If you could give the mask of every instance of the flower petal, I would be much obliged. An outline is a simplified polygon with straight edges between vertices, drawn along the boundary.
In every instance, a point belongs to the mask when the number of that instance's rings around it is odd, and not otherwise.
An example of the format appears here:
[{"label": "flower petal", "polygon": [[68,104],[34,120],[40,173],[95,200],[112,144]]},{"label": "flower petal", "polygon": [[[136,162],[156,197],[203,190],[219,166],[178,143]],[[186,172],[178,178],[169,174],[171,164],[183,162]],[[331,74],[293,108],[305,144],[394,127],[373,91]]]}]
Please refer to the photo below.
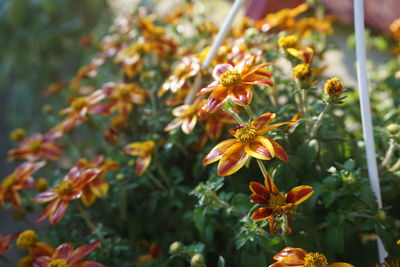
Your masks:
[{"label": "flower petal", "polygon": [[52,226],[57,225],[64,215],[66,211],[68,206],[68,202],[66,201],[60,201],[59,200],[58,205],[54,206],[51,213],[49,215],[49,221]]},{"label": "flower petal", "polygon": [[287,195],[286,200],[287,198],[287,202],[297,205],[303,202],[309,198],[313,193],[314,192],[312,187],[311,186],[307,186],[304,185],[300,186],[295,187],[288,192]]},{"label": "flower petal", "polygon": [[222,157],[218,165],[217,172],[219,176],[226,176],[230,175],[234,173],[244,166],[249,156],[244,150],[244,145],[241,143],[236,143],[224,152]]},{"label": "flower petal", "polygon": [[339,262],[337,262],[335,263],[330,264],[326,267],[353,267],[355,266],[347,263]]},{"label": "flower petal", "polygon": [[274,194],[279,194],[279,191],[276,186],[272,180],[270,175],[268,173],[264,178],[264,183],[267,190],[268,191]]},{"label": "flower petal", "polygon": [[255,194],[257,194],[262,196],[266,196],[270,193],[269,192],[265,186],[262,184],[254,181],[250,183],[249,187],[251,191]]},{"label": "flower petal", "polygon": [[37,195],[34,199],[34,201],[38,203],[42,203],[51,201],[57,197],[57,193],[52,189],[41,193]]},{"label": "flower petal", "polygon": [[251,122],[253,126],[255,126],[257,130],[259,130],[263,127],[271,122],[275,119],[276,115],[275,113],[270,113],[268,112],[261,115],[255,119]]},{"label": "flower petal", "polygon": [[101,242],[97,241],[86,245],[84,245],[78,248],[74,251],[73,251],[71,256],[69,259],[69,264],[72,265],[81,259],[95,249],[100,243]]},{"label": "flower petal", "polygon": [[283,122],[279,123],[275,123],[261,128],[262,129],[257,129],[257,134],[259,135],[263,135],[268,132],[282,125],[288,124],[291,122]]},{"label": "flower petal", "polygon": [[226,72],[233,69],[234,67],[232,65],[228,64],[219,64],[213,69],[213,73],[212,74],[214,79],[218,80],[221,75]]},{"label": "flower petal", "polygon": [[268,205],[268,203],[269,203],[267,199],[261,195],[256,194],[252,194],[250,197],[251,200],[256,203],[262,205]]},{"label": "flower petal", "polygon": [[152,157],[151,155],[147,155],[138,158],[135,167],[135,171],[136,175],[140,176],[143,175],[143,174],[148,167],[151,161]]},{"label": "flower petal", "polygon": [[245,148],[246,153],[255,158],[263,160],[269,160],[274,157],[275,153],[274,152],[274,148],[272,144],[269,139],[263,136],[258,136],[255,138],[250,142],[246,144],[245,145],[244,150]]},{"label": "flower petal", "polygon": [[234,144],[238,142],[236,139],[227,139],[217,144],[206,156],[203,160],[203,165],[205,165],[205,166],[221,159],[222,156],[225,151]]},{"label": "flower petal", "polygon": [[306,255],[308,252],[300,248],[286,247],[280,252],[276,254],[273,258],[274,259],[281,262],[281,263],[293,265],[304,265],[304,259]]},{"label": "flower petal", "polygon": [[271,210],[268,208],[260,208],[253,212],[253,214],[251,216],[252,219],[258,221],[266,219],[272,214],[272,210]]},{"label": "flower petal", "polygon": [[251,87],[248,85],[239,85],[241,86],[236,86],[229,91],[229,95],[231,100],[235,103],[239,105],[244,106],[250,104],[253,94]]},{"label": "flower petal", "polygon": [[[183,122],[182,118],[176,118],[169,123],[167,125],[164,129],[164,131],[170,131],[180,126]],[[127,147],[125,147],[125,152],[131,155],[140,155],[138,154],[128,153],[127,151]],[[128,148],[128,152],[129,150],[131,148]]]},{"label": "flower petal", "polygon": [[134,142],[125,146],[124,151],[129,155],[140,155],[142,154],[144,150],[144,146],[142,142]]},{"label": "flower petal", "polygon": [[92,261],[82,261],[77,263],[76,264],[72,266],[75,267],[106,267],[106,266],[100,263]]},{"label": "flower petal", "polygon": [[193,115],[195,116],[192,116],[183,120],[182,127],[181,127],[183,132],[186,134],[190,134],[193,130],[197,122],[197,115]]},{"label": "flower petal", "polygon": [[267,137],[271,143],[273,147],[275,154],[278,158],[285,162],[288,162],[288,156],[286,152],[280,144],[270,138]]},{"label": "flower petal", "polygon": [[71,254],[73,251],[73,244],[69,243],[64,243],[57,247],[53,255],[53,259],[63,259],[67,260],[71,255]]},{"label": "flower petal", "polygon": [[224,104],[227,98],[229,90],[226,89],[228,88],[222,87],[213,91],[207,100],[207,102],[205,107],[206,111],[211,113],[215,111],[221,106]]}]

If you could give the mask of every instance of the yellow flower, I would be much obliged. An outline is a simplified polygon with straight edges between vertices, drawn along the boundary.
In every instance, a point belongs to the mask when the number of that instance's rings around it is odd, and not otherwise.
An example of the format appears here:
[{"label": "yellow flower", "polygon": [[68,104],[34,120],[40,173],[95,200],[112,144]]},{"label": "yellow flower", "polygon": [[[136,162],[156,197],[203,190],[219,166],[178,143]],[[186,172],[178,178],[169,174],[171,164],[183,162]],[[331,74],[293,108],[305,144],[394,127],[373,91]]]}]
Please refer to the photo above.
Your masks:
[{"label": "yellow flower", "polygon": [[143,175],[143,174],[150,164],[152,158],[152,154],[155,147],[155,143],[152,141],[146,141],[144,142],[137,142],[131,143],[126,146],[125,146],[124,150],[128,155],[139,156],[135,166],[135,173],[139,176]]},{"label": "yellow flower", "polygon": [[312,75],[312,71],[310,65],[308,64],[299,64],[293,68],[294,74],[297,80],[298,79],[301,83],[310,79]]},{"label": "yellow flower", "polygon": [[330,78],[325,84],[324,89],[325,93],[329,98],[334,99],[338,99],[342,94],[344,90],[344,86],[339,80],[339,78]]},{"label": "yellow flower", "polygon": [[36,233],[32,230],[27,230],[21,233],[20,233],[17,239],[16,243],[19,248],[29,249],[35,246],[38,241],[38,238]]},{"label": "yellow flower", "polygon": [[298,43],[298,39],[297,37],[293,35],[288,35],[290,36],[285,36],[280,38],[278,41],[278,45],[283,48],[285,49],[289,48],[293,48],[297,47]]},{"label": "yellow flower", "polygon": [[399,18],[395,20],[394,20],[390,26],[390,29],[392,33],[392,38],[396,40],[400,40],[400,18]]},{"label": "yellow flower", "polygon": [[21,128],[19,128],[15,129],[15,130],[11,132],[10,137],[11,140],[14,141],[18,142],[23,140],[25,137],[25,130]]}]

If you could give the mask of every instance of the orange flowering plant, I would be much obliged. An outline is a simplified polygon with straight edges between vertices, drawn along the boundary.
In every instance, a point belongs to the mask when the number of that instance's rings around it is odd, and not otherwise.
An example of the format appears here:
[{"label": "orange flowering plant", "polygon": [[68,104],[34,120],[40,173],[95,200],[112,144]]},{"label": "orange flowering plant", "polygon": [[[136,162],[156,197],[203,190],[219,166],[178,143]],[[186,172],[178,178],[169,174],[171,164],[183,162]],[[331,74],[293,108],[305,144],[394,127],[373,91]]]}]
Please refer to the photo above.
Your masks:
[{"label": "orange flowering plant", "polygon": [[[211,43],[220,28],[208,20],[209,6],[201,1],[189,1],[188,5],[178,7],[169,14],[161,15],[148,6],[135,8],[135,12],[117,17],[107,32],[83,33],[76,41],[88,56],[84,57],[85,65],[76,68],[74,75],[65,75],[42,93],[46,105],[40,111],[32,109],[27,120],[17,120],[10,138],[16,144],[8,153],[9,160],[16,164],[0,182],[1,217],[18,221],[15,231],[1,228],[2,233],[17,233],[0,237],[0,264],[41,267],[128,266],[245,266],[303,266],[307,267],[392,265],[398,262],[400,231],[397,190],[400,186],[398,102],[396,97],[398,61],[389,76],[381,77],[386,71],[374,72],[371,95],[383,205],[379,207],[368,182],[356,92],[345,81],[328,71],[340,69],[326,52],[333,47],[333,18],[324,14],[324,7],[317,1],[309,1],[291,9],[283,9],[254,22],[249,16],[237,22],[210,59]],[[378,239],[391,257],[380,263],[375,247]],[[8,254],[14,244],[25,253],[18,261]],[[398,41],[398,22],[392,25],[394,41]],[[229,1],[212,1],[221,11]],[[35,126],[22,128],[34,119]],[[54,10],[46,4],[44,9]]]}]

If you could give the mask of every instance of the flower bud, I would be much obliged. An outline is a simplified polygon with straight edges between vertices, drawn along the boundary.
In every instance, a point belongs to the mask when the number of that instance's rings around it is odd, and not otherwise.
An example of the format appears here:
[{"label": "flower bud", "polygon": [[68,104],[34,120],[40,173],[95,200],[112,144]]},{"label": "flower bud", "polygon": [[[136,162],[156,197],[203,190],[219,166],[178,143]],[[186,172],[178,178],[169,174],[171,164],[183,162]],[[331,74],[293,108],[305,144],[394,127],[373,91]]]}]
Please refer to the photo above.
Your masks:
[{"label": "flower bud", "polygon": [[382,210],[378,210],[377,215],[379,219],[383,221],[384,220],[386,219],[386,213]]},{"label": "flower bud", "polygon": [[176,241],[172,243],[169,248],[169,252],[172,254],[177,254],[181,252],[183,245],[181,242]]},{"label": "flower bud", "polygon": [[278,41],[278,45],[283,48],[285,49],[290,48],[294,48],[296,47],[298,43],[298,39],[297,37],[293,35],[288,35],[290,36],[285,36],[280,38]]},{"label": "flower bud", "polygon": [[387,132],[392,135],[396,135],[397,134],[400,132],[400,126],[398,124],[392,123],[393,124],[389,124],[386,128]]},{"label": "flower bud", "polygon": [[123,173],[118,173],[116,176],[116,179],[118,180],[122,180],[126,177],[125,176]]},{"label": "flower bud", "polygon": [[308,65],[310,64],[299,64],[293,68],[294,74],[296,78],[297,79],[301,82],[303,82],[309,80],[312,76],[312,71],[310,66]]},{"label": "flower bud", "polygon": [[18,142],[23,140],[24,139],[26,134],[24,129],[20,128],[19,128],[15,129],[15,130],[11,132],[10,137],[11,140],[14,141]]},{"label": "flower bud", "polygon": [[32,257],[28,255],[29,256],[26,256],[20,259],[17,265],[17,267],[31,267],[33,263],[33,261]]},{"label": "flower bud", "polygon": [[325,84],[324,89],[325,93],[329,98],[333,99],[337,99],[341,96],[344,91],[344,86],[339,80],[339,78],[331,78],[333,79],[329,79]]},{"label": "flower bud", "polygon": [[35,246],[38,240],[37,234],[32,230],[26,230],[18,235],[18,237],[16,243],[19,248],[29,249]]},{"label": "flower bud", "polygon": [[46,190],[48,186],[48,182],[46,178],[42,177],[41,177],[36,181],[35,186],[35,188],[40,192],[42,192]]},{"label": "flower bud", "polygon": [[205,259],[203,255],[201,254],[194,254],[192,258],[191,259],[191,267],[201,267],[205,266]]}]

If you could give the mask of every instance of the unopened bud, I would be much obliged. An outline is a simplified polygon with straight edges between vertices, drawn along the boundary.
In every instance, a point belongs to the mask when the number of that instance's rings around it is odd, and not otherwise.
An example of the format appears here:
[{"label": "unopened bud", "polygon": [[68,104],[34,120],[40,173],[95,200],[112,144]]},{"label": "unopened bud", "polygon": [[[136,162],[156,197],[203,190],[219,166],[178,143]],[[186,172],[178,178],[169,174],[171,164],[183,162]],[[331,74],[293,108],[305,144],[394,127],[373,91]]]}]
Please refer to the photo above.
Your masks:
[{"label": "unopened bud", "polygon": [[123,173],[118,173],[116,176],[116,179],[118,180],[122,180],[126,177],[125,176]]},{"label": "unopened bud", "polygon": [[386,213],[382,210],[378,210],[377,215],[380,220],[385,220],[386,218]]},{"label": "unopened bud", "polygon": [[11,140],[14,141],[18,142],[23,140],[25,137],[25,130],[21,128],[19,128],[15,129],[15,130],[11,132],[10,137]]},{"label": "unopened bud", "polygon": [[201,267],[205,266],[205,259],[203,255],[201,254],[194,254],[192,258],[191,259],[191,267]]},{"label": "unopened bud", "polygon": [[389,124],[386,128],[387,132],[392,135],[396,135],[397,134],[400,132],[400,126],[398,124],[392,123],[393,124]]},{"label": "unopened bud", "polygon": [[293,68],[294,74],[296,78],[297,79],[301,82],[303,82],[309,80],[312,76],[312,71],[310,66],[308,65],[310,64],[299,64]]},{"label": "unopened bud", "polygon": [[181,252],[183,245],[181,242],[176,241],[172,243],[169,248],[169,252],[172,254],[177,254]]},{"label": "unopened bud", "polygon": [[337,99],[341,96],[344,91],[344,86],[339,80],[339,78],[331,78],[333,79],[329,79],[325,84],[324,89],[325,93],[329,98],[333,99]]}]

